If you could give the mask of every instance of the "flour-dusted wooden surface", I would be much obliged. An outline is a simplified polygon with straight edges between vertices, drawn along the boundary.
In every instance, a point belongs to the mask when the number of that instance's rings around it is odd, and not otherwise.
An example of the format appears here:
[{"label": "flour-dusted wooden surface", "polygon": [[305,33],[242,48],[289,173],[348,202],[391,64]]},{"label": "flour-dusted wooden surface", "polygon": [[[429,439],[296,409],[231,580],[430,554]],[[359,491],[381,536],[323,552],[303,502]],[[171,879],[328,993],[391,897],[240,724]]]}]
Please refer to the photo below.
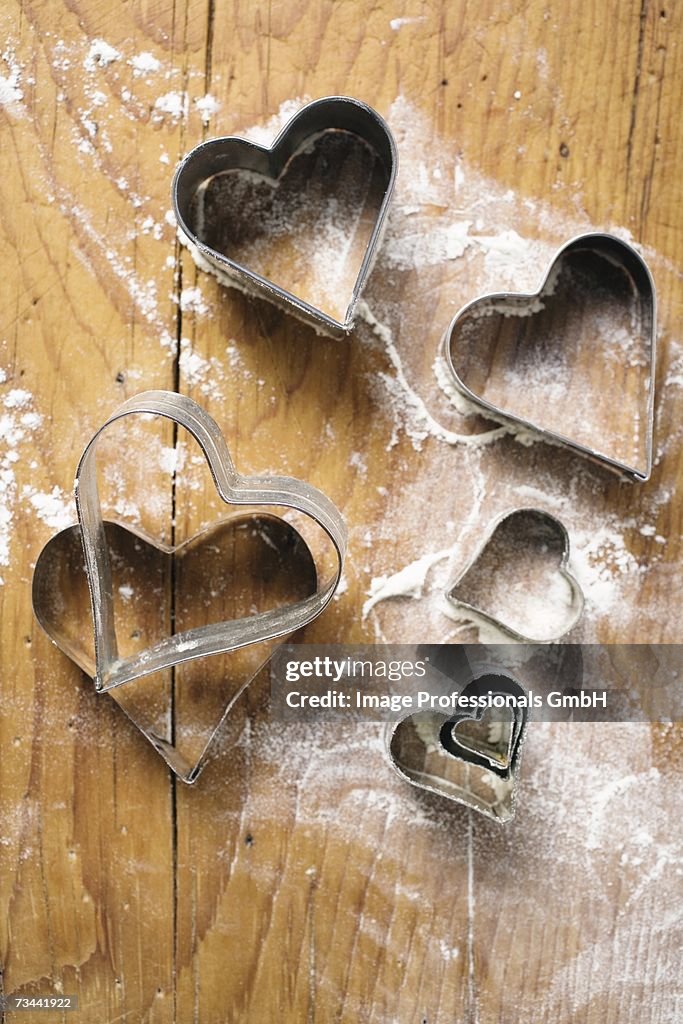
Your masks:
[{"label": "flour-dusted wooden surface", "polygon": [[[216,757],[193,790],[174,783],[163,763],[109,699],[102,699],[35,626],[29,601],[32,567],[44,541],[74,518],[69,496],[77,457],[91,434],[124,397],[144,388],[177,386],[209,408],[225,431],[240,470],[288,472],[320,485],[342,506],[352,531],[346,589],[307,636],[322,642],[374,638],[439,641],[469,636],[440,611],[437,595],[496,514],[518,503],[545,507],[566,521],[589,604],[575,640],[675,642],[680,639],[681,208],[681,9],[674,4],[457,1],[453,3],[106,3],[7,3],[2,10],[2,103],[0,408],[0,624],[1,634],[0,945],[5,993],[78,993],[81,1022],[310,1022],[674,1024],[683,1018],[680,954],[683,925],[680,773],[683,751],[678,727],[535,725],[526,744],[519,815],[508,829],[411,792],[385,768],[378,729],[281,727],[264,710],[267,676],[260,676],[227,725]],[[657,369],[657,464],[649,485],[629,487],[561,452],[504,438],[469,443],[465,435],[492,427],[461,418],[438,387],[432,368],[440,334],[458,307],[484,290],[536,288],[555,246],[590,228],[626,231],[643,246],[659,285],[661,357]],[[276,127],[306,99],[335,93],[366,99],[387,117],[400,145],[401,171],[394,212],[357,330],[347,343],[328,343],[273,309],[220,288],[179,248],[169,214],[171,174],[178,158],[203,136]],[[109,445],[107,512],[171,541],[173,440],[171,428],[134,426]],[[210,487],[189,450],[175,488],[175,537],[190,536],[220,510]],[[372,585],[425,555],[442,552],[412,596],[361,608]]]}]

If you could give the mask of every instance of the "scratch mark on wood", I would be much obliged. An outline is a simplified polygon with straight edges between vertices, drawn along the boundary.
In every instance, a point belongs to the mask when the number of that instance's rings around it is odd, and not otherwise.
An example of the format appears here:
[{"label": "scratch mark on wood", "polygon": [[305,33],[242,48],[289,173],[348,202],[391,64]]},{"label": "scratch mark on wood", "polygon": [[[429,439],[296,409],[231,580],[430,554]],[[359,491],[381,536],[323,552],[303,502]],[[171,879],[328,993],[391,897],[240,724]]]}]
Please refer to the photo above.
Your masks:
[{"label": "scratch mark on wood", "polygon": [[473,812],[470,808],[468,812],[467,852],[467,945],[468,967],[468,1012],[471,1024],[478,1024],[479,1020],[476,988],[474,942],[475,900],[473,849]]},{"label": "scratch mark on wood", "polygon": [[626,175],[627,189],[630,173],[635,129],[641,78],[648,0],[641,0],[641,5],[639,19],[639,30],[636,63],[627,146],[627,164]]}]

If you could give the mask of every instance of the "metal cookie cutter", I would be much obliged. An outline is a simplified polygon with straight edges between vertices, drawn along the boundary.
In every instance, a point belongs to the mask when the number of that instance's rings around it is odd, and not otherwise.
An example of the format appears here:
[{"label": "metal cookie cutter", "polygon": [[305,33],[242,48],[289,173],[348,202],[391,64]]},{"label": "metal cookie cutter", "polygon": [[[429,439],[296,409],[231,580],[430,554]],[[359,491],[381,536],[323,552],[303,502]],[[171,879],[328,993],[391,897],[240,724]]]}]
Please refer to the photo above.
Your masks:
[{"label": "metal cookie cutter", "polygon": [[[215,421],[190,398],[166,391],[147,391],[131,398],[117,409],[90,440],[79,462],[74,485],[79,525],[67,528],[48,542],[37,560],[33,581],[33,604],[35,616],[52,641],[94,680],[96,690],[103,693],[193,660],[236,651],[288,636],[313,621],[331,600],[340,579],[346,547],[346,528],[339,509],[320,491],[303,481],[278,476],[244,477],[235,470],[226,443]],[[210,623],[168,635],[143,649],[123,657],[119,652],[110,546],[121,531],[132,538],[128,549],[140,551],[144,543],[174,558],[184,548],[165,548],[138,531],[103,520],[97,482],[96,453],[100,436],[115,422],[136,413],[164,417],[187,429],[202,449],[220,497],[229,506],[281,506],[301,513],[321,530],[331,545],[334,569],[320,582],[317,562],[300,536],[285,521],[270,515],[265,521],[282,524],[304,548],[311,562],[312,591],[301,599],[234,619]],[[80,534],[94,627],[94,662],[84,651],[79,623],[76,636],[63,620],[70,596],[66,582],[55,588],[55,568],[60,558],[74,561],[74,534]],[[232,704],[273,652],[271,643],[268,657],[256,666],[244,684],[228,701],[195,762],[190,763],[153,728],[130,716],[172,768],[186,783],[196,780],[210,744]],[[272,539],[265,535],[264,541],[273,548]],[[263,531],[263,517],[258,526]]]},{"label": "metal cookie cutter", "polygon": [[[502,515],[491,522],[485,536],[469,562],[460,573],[446,594],[446,599],[456,612],[463,613],[476,624],[477,620],[483,620],[518,641],[533,644],[555,642],[571,631],[579,620],[584,610],[584,595],[579,583],[567,568],[570,554],[570,541],[566,528],[557,518],[542,510],[534,508],[519,508]],[[523,542],[556,559],[556,574],[566,588],[564,599],[566,613],[561,628],[552,627],[545,636],[529,636],[505,619],[505,613],[496,613],[457,595],[464,589],[463,584],[483,554],[506,532],[519,531],[521,526],[524,536],[516,535],[509,539],[509,546],[514,547],[516,557],[523,557]],[[491,578],[484,581],[486,597],[490,600],[496,600],[491,595],[497,569],[495,561],[490,570]],[[546,607],[553,603],[552,596],[543,593],[538,599]],[[504,596],[508,606],[515,597],[508,593]]]},{"label": "metal cookie cutter", "polygon": [[[355,307],[371,270],[382,232],[397,173],[397,148],[387,124],[372,108],[354,98],[335,96],[317,100],[306,105],[284,126],[270,148],[233,136],[209,140],[195,147],[181,162],[174,177],[172,195],[175,214],[180,229],[197,252],[217,270],[247,292],[265,298],[314,327],[317,331],[337,337],[347,335],[352,329]],[[192,225],[192,205],[198,193],[213,176],[229,171],[244,170],[255,172],[274,182],[280,178],[292,157],[319,136],[329,130],[346,132],[358,137],[373,150],[384,173],[384,191],[374,224],[343,320],[338,320],[228,256],[207,245],[197,234]]]},{"label": "metal cookie cutter", "polygon": [[[499,822],[507,822],[514,816],[519,766],[528,718],[527,695],[525,689],[510,675],[498,669],[494,672],[480,675],[462,689],[459,696],[464,708],[449,716],[430,711],[417,712],[391,724],[385,734],[386,751],[392,768],[404,780],[419,788],[472,808]],[[501,703],[487,715],[485,700],[499,698]]]},{"label": "metal cookie cutter", "polygon": [[[633,246],[613,235],[606,233],[587,233],[576,237],[561,247],[552,259],[539,289],[532,293],[501,292],[483,295],[469,302],[457,312],[443,336],[442,345],[443,356],[452,376],[452,383],[464,398],[486,417],[502,424],[533,431],[551,443],[564,445],[628,479],[644,482],[650,478],[653,457],[654,389],[656,350],[656,292],[653,277],[644,259]],[[636,296],[643,326],[643,335],[648,337],[649,377],[647,384],[645,442],[645,461],[643,466],[634,466],[612,456],[596,447],[592,447],[506,411],[476,394],[466,386],[459,373],[456,361],[456,334],[467,320],[480,314],[483,305],[494,311],[508,315],[532,309],[544,294],[561,259],[582,252],[597,254],[622,271]]]}]

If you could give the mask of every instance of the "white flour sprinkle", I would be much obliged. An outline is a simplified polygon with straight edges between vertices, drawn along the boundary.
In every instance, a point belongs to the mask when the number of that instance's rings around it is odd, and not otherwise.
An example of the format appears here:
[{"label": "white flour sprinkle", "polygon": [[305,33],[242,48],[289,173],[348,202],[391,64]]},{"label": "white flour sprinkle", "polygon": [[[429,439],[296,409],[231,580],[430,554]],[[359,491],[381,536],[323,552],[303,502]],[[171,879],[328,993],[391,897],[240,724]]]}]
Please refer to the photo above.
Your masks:
[{"label": "white flour sprinkle", "polygon": [[147,215],[140,225],[140,232],[143,234],[151,234],[155,240],[160,240],[163,236],[163,225],[155,220],[151,215]]},{"label": "white flour sprinkle", "polygon": [[156,120],[160,120],[166,117],[173,121],[177,121],[188,116],[188,98],[186,92],[172,91],[157,98],[154,104],[153,112],[153,116]]},{"label": "white flour sprinkle", "polygon": [[160,469],[165,473],[172,475],[181,470],[185,463],[186,448],[182,447],[175,448],[162,446],[160,452],[158,462]]},{"label": "white flour sprinkle", "polygon": [[132,57],[128,63],[132,66],[134,77],[154,74],[161,69],[161,62],[148,51],[145,51]]},{"label": "white flour sprinkle", "polygon": [[220,108],[218,101],[210,93],[194,101],[196,108],[200,115],[203,124],[208,125],[212,117],[217,113]]},{"label": "white flour sprinkle", "polygon": [[121,55],[119,51],[102,39],[94,39],[83,62],[84,69],[91,72],[101,68],[105,68],[114,62],[120,59]]},{"label": "white flour sprinkle", "polygon": [[450,548],[441,551],[421,556],[395,573],[373,578],[370,584],[368,600],[364,603],[361,618],[365,619],[376,604],[387,599],[399,597],[422,598],[424,591],[426,578],[430,570],[438,563],[450,558],[454,550]]},{"label": "white flour sprinkle", "polygon": [[593,610],[607,612],[624,599],[624,589],[634,582],[634,578],[645,571],[645,567],[640,565],[632,554],[626,549],[623,538],[614,528],[610,529],[605,527],[595,532],[579,536],[573,548],[571,559],[571,569],[582,587],[587,603]]},{"label": "white flour sprinkle", "polygon": [[76,521],[75,503],[72,496],[64,494],[59,487],[55,486],[50,492],[43,493],[37,492],[33,487],[25,486],[22,491],[22,498],[28,501],[40,520],[53,530],[62,530]]},{"label": "white flour sprinkle", "polygon": [[197,388],[203,396],[219,400],[221,396],[220,384],[224,379],[223,363],[215,357],[207,359],[192,351],[192,342],[187,338],[181,338],[179,360],[181,373],[188,386]]},{"label": "white flour sprinkle", "polygon": [[240,131],[239,136],[264,146],[269,146],[281,129],[306,103],[310,102],[310,97],[306,97],[284,101],[280,106],[276,114],[262,124],[258,124]]},{"label": "white flour sprinkle", "polygon": [[177,337],[173,335],[167,330],[162,330],[159,340],[161,347],[165,349],[168,356],[173,358],[177,354],[178,346]]},{"label": "white flour sprinkle", "polygon": [[204,316],[210,313],[210,307],[206,301],[199,286],[182,288],[178,301],[180,308],[183,313],[189,312],[199,316]]},{"label": "white flour sprinkle", "polygon": [[[70,207],[66,201],[59,205],[66,216],[72,215],[77,219],[82,230],[88,239],[105,259],[114,276],[125,289],[138,313],[152,326],[156,327],[161,335],[166,328],[160,317],[158,306],[157,283],[153,278],[146,281],[141,280],[114,247],[112,239],[99,234],[94,227],[88,212],[82,205],[74,204]],[[77,256],[81,256],[87,262],[80,250],[76,249]]]},{"label": "white flour sprinkle", "polygon": [[426,19],[424,16],[420,17],[399,17],[391,19],[389,24],[392,30],[396,31],[407,25],[423,23]]},{"label": "white flour sprinkle", "polygon": [[12,107],[18,105],[23,98],[24,94],[20,84],[20,72],[18,67],[14,67],[8,76],[0,75],[0,106],[5,107]]},{"label": "white flour sprinkle", "polygon": [[[476,434],[462,434],[449,430],[434,419],[422,399],[409,384],[404,373],[402,362],[390,329],[376,319],[365,300],[360,300],[357,309],[358,315],[372,328],[373,332],[383,343],[395,371],[395,376],[382,374],[381,378],[387,387],[398,414],[402,418],[405,431],[411,439],[414,449],[420,452],[424,441],[429,435],[450,445],[470,445],[477,446],[491,443],[506,434],[521,435],[523,443],[528,444],[529,431],[511,426],[501,426]],[[389,443],[388,449],[397,443],[398,438],[396,430]]]},{"label": "white flour sprinkle", "polygon": [[14,388],[9,391],[4,397],[3,404],[6,409],[22,409],[27,407],[31,404],[33,397],[31,393],[24,389]]},{"label": "white flour sprinkle", "polygon": [[[18,488],[16,471],[17,465],[22,457],[24,444],[29,444],[34,440],[35,432],[41,425],[42,417],[33,407],[33,395],[25,389],[12,388],[2,397],[0,415],[0,566],[8,567],[11,563],[11,544],[15,506],[18,499]],[[7,379],[7,373],[3,369],[2,376],[3,381]],[[0,584],[4,584],[4,579],[0,575]]]}]

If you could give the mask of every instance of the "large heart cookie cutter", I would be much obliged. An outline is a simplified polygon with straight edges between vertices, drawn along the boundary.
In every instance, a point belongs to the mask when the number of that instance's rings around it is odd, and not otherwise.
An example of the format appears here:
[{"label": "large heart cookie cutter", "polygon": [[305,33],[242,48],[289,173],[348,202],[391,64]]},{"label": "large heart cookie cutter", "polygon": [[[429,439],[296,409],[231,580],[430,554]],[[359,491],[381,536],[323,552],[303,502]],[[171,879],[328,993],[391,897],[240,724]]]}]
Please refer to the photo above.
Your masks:
[{"label": "large heart cookie cutter", "polygon": [[[389,725],[385,734],[386,752],[392,768],[405,781],[418,788],[472,808],[499,822],[507,822],[514,816],[518,773],[528,717],[528,694],[510,674],[497,670],[479,675],[464,687],[459,696],[464,706],[450,716],[433,712],[417,712]],[[491,722],[486,733],[481,732],[487,701],[497,699],[505,709],[505,719]],[[471,722],[479,727],[477,737],[461,733],[462,727]]]},{"label": "large heart cookie cutter", "polygon": [[[442,352],[456,390],[483,415],[504,425],[532,431],[551,443],[564,445],[628,479],[644,482],[650,478],[653,456],[654,397],[656,349],[656,292],[653,277],[644,259],[632,245],[609,233],[588,233],[577,236],[560,248],[551,261],[538,290],[532,293],[501,292],[483,295],[469,302],[456,313],[443,337]],[[633,466],[601,450],[600,445],[590,446],[508,412],[483,398],[468,388],[458,371],[455,358],[456,336],[459,328],[484,305],[497,312],[533,310],[551,281],[554,269],[564,256],[572,256],[582,252],[597,254],[624,273],[637,300],[642,320],[642,334],[648,338],[649,370],[647,385],[645,433],[645,458],[643,466]],[[615,405],[620,402],[621,396],[615,393],[613,400]],[[605,401],[605,396],[599,395],[595,401]]]},{"label": "large heart cookie cutter", "polygon": [[[355,307],[372,268],[375,253],[379,244],[397,173],[397,152],[394,140],[386,123],[372,108],[354,98],[335,96],[317,100],[305,106],[283,127],[270,148],[234,136],[212,139],[198,145],[180,163],[173,180],[172,197],[176,218],[181,232],[189,241],[196,252],[222,275],[250,293],[263,297],[308,323],[318,331],[338,337],[348,334],[352,328]],[[209,246],[199,238],[192,225],[192,205],[199,190],[214,176],[228,171],[243,170],[255,172],[274,182],[279,179],[291,158],[322,133],[330,130],[347,132],[358,137],[374,151],[384,172],[384,190],[373,229],[370,235],[343,320],[337,319],[227,255]]]},{"label": "large heart cookie cutter", "polygon": [[[77,468],[75,490],[79,527],[70,527],[47,543],[37,561],[33,581],[33,603],[35,616],[52,641],[93,678],[97,692],[105,692],[195,659],[232,652],[290,635],[313,621],[331,600],[341,575],[346,547],[346,528],[340,512],[324,494],[305,482],[278,476],[244,477],[235,470],[226,443],[215,421],[191,399],[171,392],[147,391],[128,400],[99,428],[85,449]],[[166,636],[142,651],[120,657],[117,637],[110,543],[115,530],[124,528],[103,521],[97,481],[96,452],[100,436],[114,423],[132,414],[145,414],[167,418],[188,430],[202,449],[221,500],[232,506],[278,506],[298,511],[319,527],[334,551],[334,569],[321,582],[314,566],[314,592],[299,600],[232,620],[211,623]],[[65,550],[73,546],[71,534],[79,529],[90,596],[94,635],[94,666],[84,660],[62,630],[55,629],[53,609],[55,602],[45,567],[55,555],[55,542],[65,535]],[[184,781],[193,782],[199,773],[199,764],[185,765],[167,743],[135,722]],[[298,541],[306,545],[286,522],[271,516],[273,523],[282,523]],[[126,531],[144,543],[150,543],[140,532]],[[165,549],[163,545],[155,545],[170,556],[176,549]],[[269,517],[262,517],[261,530]]]},{"label": "large heart cookie cutter", "polygon": [[[533,508],[519,508],[507,512],[493,520],[489,525],[485,535],[469,561],[449,587],[445,597],[456,613],[472,621],[483,620],[519,642],[535,644],[554,642],[561,639],[573,629],[584,612],[584,595],[580,584],[569,570],[570,542],[568,533],[562,522],[544,510]],[[547,551],[554,552],[557,557],[557,572],[567,588],[568,597],[566,619],[561,627],[544,636],[531,636],[505,621],[504,613],[494,614],[485,608],[458,597],[458,589],[479,560],[500,529],[523,519],[532,522],[534,530],[533,539]]]}]

